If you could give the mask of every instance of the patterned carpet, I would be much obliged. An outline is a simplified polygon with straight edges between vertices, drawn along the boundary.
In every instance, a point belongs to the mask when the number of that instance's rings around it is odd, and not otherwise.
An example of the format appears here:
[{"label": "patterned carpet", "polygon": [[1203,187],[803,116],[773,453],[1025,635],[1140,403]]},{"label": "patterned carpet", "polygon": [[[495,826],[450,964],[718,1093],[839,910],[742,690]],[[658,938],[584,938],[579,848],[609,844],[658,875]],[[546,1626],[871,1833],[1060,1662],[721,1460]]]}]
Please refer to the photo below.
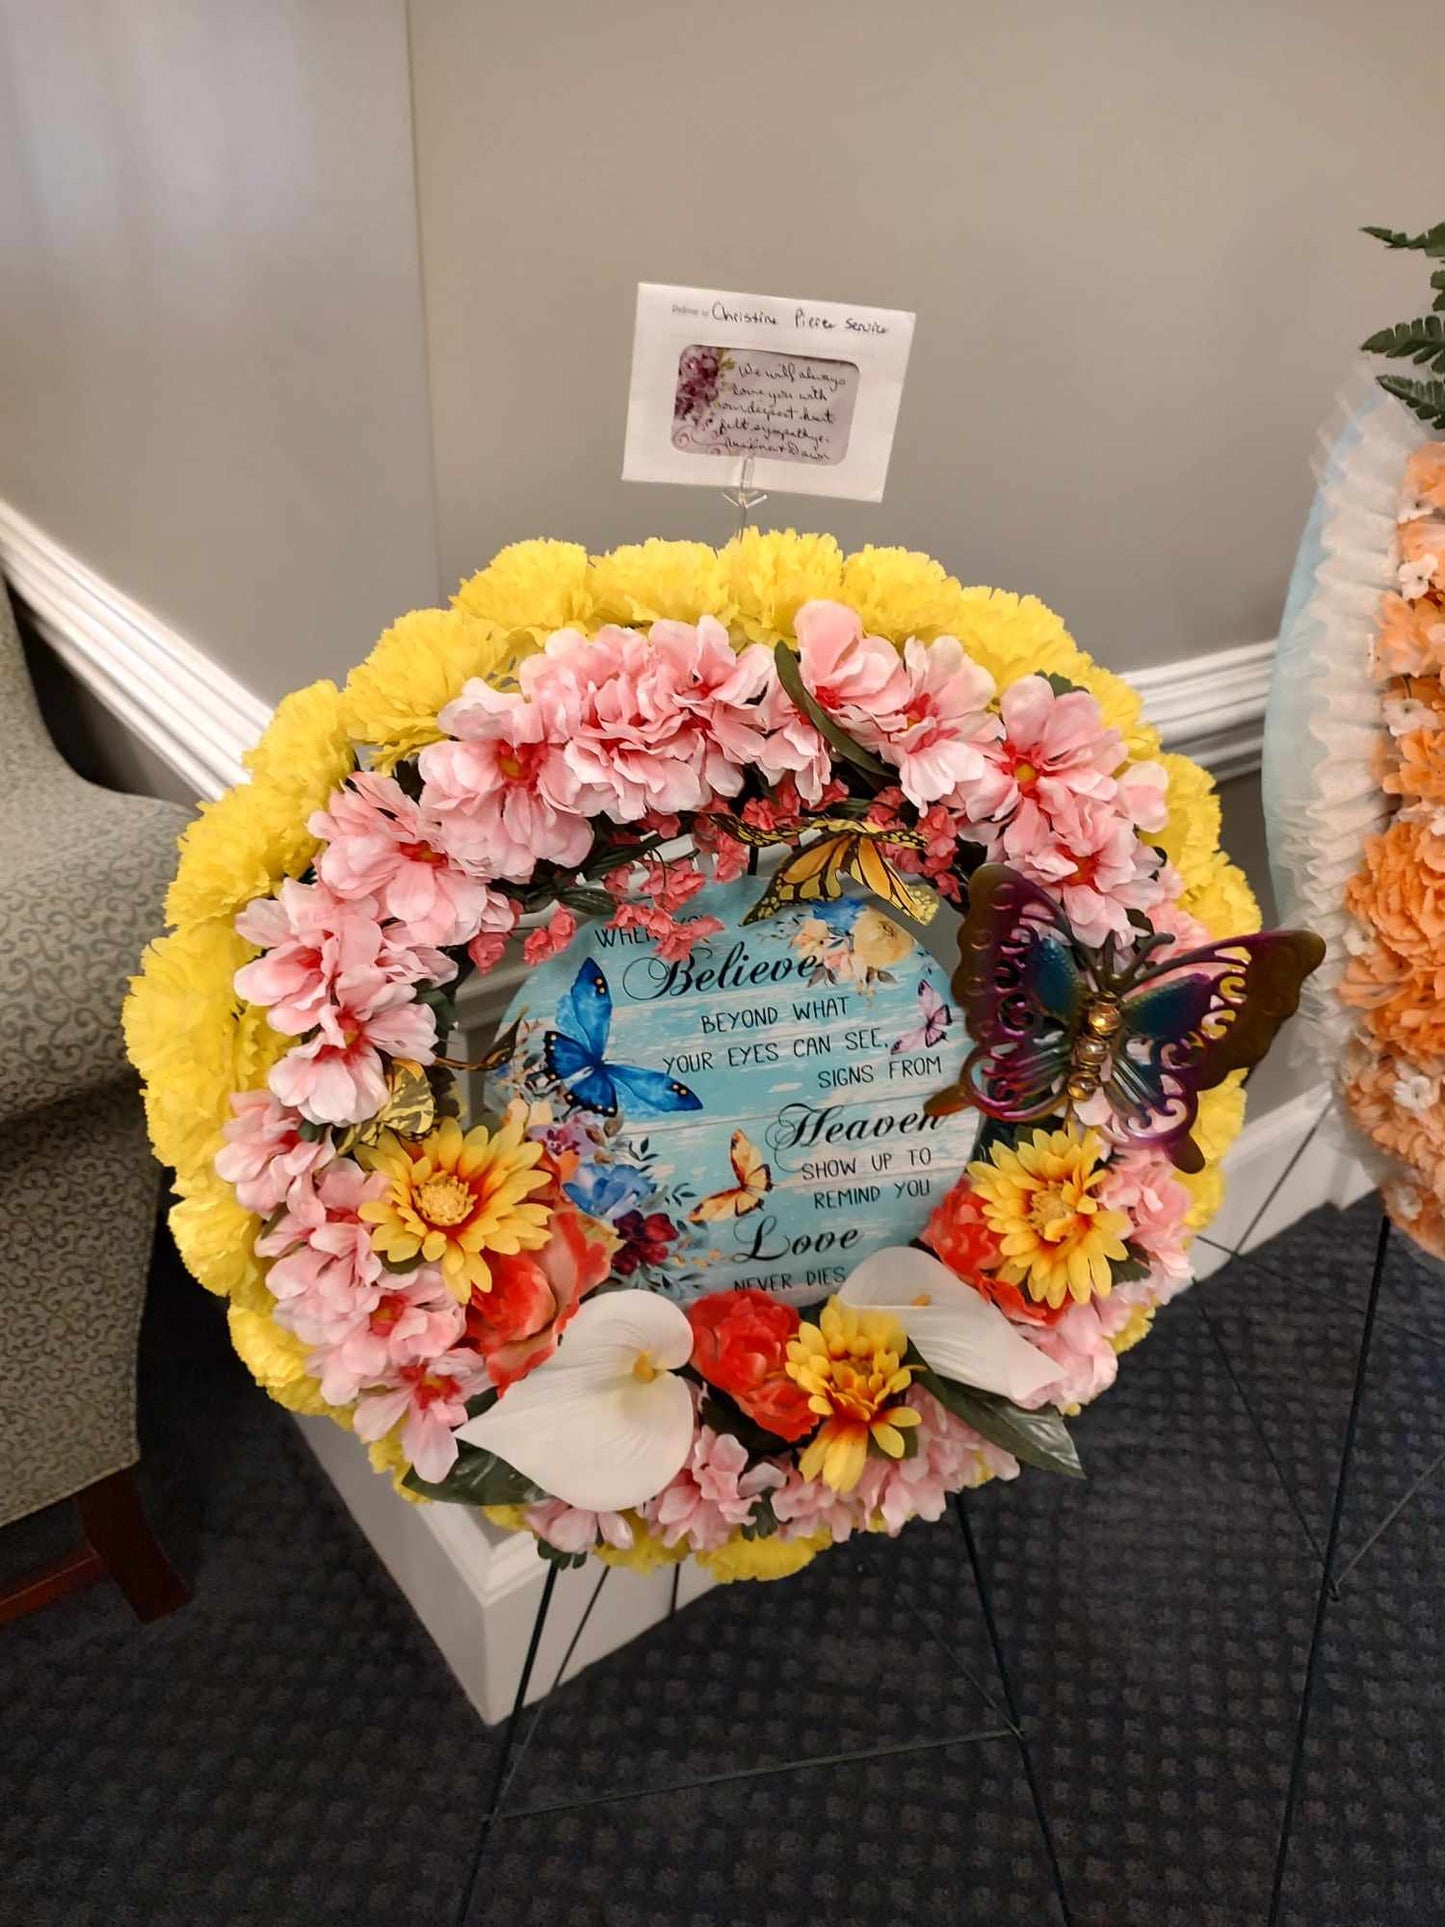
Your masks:
[{"label": "patterned carpet", "polygon": [[[215,1308],[167,1262],[157,1264],[143,1348],[143,1409],[154,1504],[197,1595],[181,1614],[143,1629],[105,1586],[0,1631],[0,1920],[8,1927],[394,1927],[454,1920],[498,1742],[484,1730],[283,1415],[252,1390],[226,1352]],[[1032,1474],[969,1505],[1077,1927],[1245,1927],[1264,1922],[1293,1726],[1377,1220],[1370,1201],[1343,1215],[1324,1210],[1179,1302],[1076,1432],[1091,1478],[1084,1486]],[[1054,1926],[1062,1918],[956,1522],[836,1551],[784,1586],[722,1588],[553,1695],[526,1743],[484,1860],[473,1921],[520,1927]],[[1332,1610],[1283,1915],[1290,1927],[1411,1927],[1445,1918],[1445,1692],[1439,1603],[1445,1578],[1445,1278],[1396,1242],[1386,1284],[1344,1531],[1343,1583]],[[30,1564],[71,1528],[61,1509],[0,1535],[4,1569]]]}]

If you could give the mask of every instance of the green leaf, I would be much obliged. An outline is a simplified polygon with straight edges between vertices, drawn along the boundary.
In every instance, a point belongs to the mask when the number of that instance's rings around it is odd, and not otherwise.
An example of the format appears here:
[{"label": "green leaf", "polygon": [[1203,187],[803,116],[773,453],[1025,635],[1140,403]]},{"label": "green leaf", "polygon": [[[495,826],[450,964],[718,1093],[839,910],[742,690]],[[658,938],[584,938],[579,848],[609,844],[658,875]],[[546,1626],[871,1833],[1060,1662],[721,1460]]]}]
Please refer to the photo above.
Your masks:
[{"label": "green leaf", "polygon": [[1077,690],[1081,686],[1066,677],[1056,672],[1050,672],[1044,677],[1056,695],[1063,695]]},{"label": "green leaf", "polygon": [[1152,1265],[1140,1247],[1132,1243],[1126,1243],[1126,1250],[1129,1255],[1125,1261],[1111,1262],[1112,1283],[1117,1284],[1134,1281],[1148,1276],[1152,1269]]},{"label": "green leaf", "polygon": [[1439,314],[1433,313],[1417,319],[1396,324],[1369,337],[1362,345],[1363,351],[1395,359],[1411,359],[1418,365],[1430,365],[1436,373],[1445,372],[1445,323]]},{"label": "green leaf", "polygon": [[715,1432],[733,1436],[743,1445],[750,1458],[764,1458],[786,1455],[791,1449],[785,1440],[765,1428],[746,1414],[729,1398],[715,1387],[707,1386],[699,1410],[700,1422],[710,1426]]},{"label": "green leaf", "polygon": [[490,1386],[466,1400],[465,1408],[469,1419],[475,1419],[493,1407],[501,1395],[500,1387]]},{"label": "green leaf", "polygon": [[780,1523],[773,1509],[771,1492],[764,1492],[755,1503],[749,1521],[741,1528],[743,1538],[750,1540],[770,1537],[779,1530]]},{"label": "green leaf", "polygon": [[1399,231],[1377,226],[1365,226],[1361,231],[1380,240],[1388,247],[1394,250],[1406,249],[1423,252],[1429,257],[1445,259],[1445,221],[1412,237],[1407,231]]},{"label": "green leaf", "polygon": [[611,916],[616,907],[614,900],[607,892],[578,885],[561,887],[557,893],[558,899],[562,904],[584,916]]},{"label": "green leaf", "polygon": [[305,1142],[317,1142],[324,1136],[330,1127],[304,1118],[297,1128],[297,1136]]},{"label": "green leaf", "polygon": [[545,1500],[548,1496],[543,1490],[494,1454],[460,1441],[458,1459],[443,1481],[435,1483],[421,1480],[412,1468],[402,1482],[409,1488],[431,1499],[481,1507],[493,1505],[525,1505]]},{"label": "green leaf", "polygon": [[1427,380],[1391,375],[1382,375],[1377,378],[1380,387],[1404,403],[1419,419],[1438,432],[1445,433],[1445,381],[1439,378]]},{"label": "green leaf", "polygon": [[896,773],[856,742],[824,711],[804,685],[798,656],[781,641],[774,650],[779,680],[789,698],[843,760],[878,781],[890,784],[896,780]]},{"label": "green leaf", "polygon": [[916,1353],[911,1345],[908,1357],[916,1378],[942,1405],[994,1444],[1012,1453],[1023,1464],[1077,1478],[1085,1477],[1074,1445],[1061,1415],[1052,1406],[1029,1412],[1001,1396],[943,1378],[921,1362],[913,1366]]},{"label": "green leaf", "polygon": [[565,1570],[585,1566],[590,1556],[587,1552],[572,1553],[561,1550],[539,1536],[534,1535],[535,1548],[539,1556],[560,1570]]}]

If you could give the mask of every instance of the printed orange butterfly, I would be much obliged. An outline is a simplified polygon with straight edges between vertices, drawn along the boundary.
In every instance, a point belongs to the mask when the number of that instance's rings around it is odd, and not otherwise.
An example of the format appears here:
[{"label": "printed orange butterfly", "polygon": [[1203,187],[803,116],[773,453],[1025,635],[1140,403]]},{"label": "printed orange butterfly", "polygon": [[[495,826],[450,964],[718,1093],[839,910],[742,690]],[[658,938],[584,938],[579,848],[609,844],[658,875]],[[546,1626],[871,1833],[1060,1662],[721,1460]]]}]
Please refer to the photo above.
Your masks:
[{"label": "printed orange butterfly", "polygon": [[739,1128],[733,1132],[730,1147],[730,1161],[737,1181],[736,1185],[703,1198],[688,1215],[690,1223],[706,1223],[740,1217],[759,1208],[772,1185],[771,1170],[744,1131]]}]

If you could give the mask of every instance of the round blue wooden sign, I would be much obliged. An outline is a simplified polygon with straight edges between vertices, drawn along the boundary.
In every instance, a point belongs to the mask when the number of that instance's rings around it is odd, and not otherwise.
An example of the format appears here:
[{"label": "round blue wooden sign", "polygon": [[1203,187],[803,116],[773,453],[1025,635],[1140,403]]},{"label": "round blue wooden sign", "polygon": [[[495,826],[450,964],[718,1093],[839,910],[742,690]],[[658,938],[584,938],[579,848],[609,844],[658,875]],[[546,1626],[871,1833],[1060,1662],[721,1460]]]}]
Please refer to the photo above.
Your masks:
[{"label": "round blue wooden sign", "polygon": [[787,909],[766,921],[744,924],[764,885],[747,878],[699,892],[684,915],[718,917],[724,927],[680,962],[663,962],[646,934],[585,927],[569,950],[531,972],[502,1021],[517,1030],[511,1060],[487,1080],[486,1101],[497,1110],[519,1095],[537,1106],[571,1201],[611,1224],[621,1242],[613,1266],[619,1276],[684,1302],[703,1293],[750,1285],[802,1304],[832,1291],[872,1251],[912,1240],[964,1168],[979,1127],[975,1113],[930,1119],[923,1100],[956,1079],[969,1044],[939,964],[871,899],[861,896]]}]

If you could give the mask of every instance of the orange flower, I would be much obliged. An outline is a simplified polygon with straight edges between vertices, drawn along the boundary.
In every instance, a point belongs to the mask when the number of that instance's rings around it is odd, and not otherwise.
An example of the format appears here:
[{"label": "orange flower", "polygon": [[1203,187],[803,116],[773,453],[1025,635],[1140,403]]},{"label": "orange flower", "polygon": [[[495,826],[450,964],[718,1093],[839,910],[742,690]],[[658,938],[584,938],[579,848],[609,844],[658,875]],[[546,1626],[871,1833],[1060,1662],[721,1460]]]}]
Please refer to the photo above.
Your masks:
[{"label": "orange flower", "polygon": [[1411,565],[1423,574],[1428,570],[1428,586],[1436,591],[1445,590],[1445,521],[1430,517],[1400,524],[1397,533],[1400,560],[1403,565]]},{"label": "orange flower", "polygon": [[1398,767],[1384,776],[1383,787],[1387,793],[1412,801],[1445,803],[1445,734],[1438,730],[1418,729],[1404,734],[1397,742]]},{"label": "orange flower", "polygon": [[1411,453],[1406,465],[1405,478],[1406,491],[1420,501],[1440,510],[1445,510],[1445,443],[1425,444]]},{"label": "orange flower", "polygon": [[1438,672],[1445,662],[1445,612],[1434,598],[1428,596],[1412,603],[1395,593],[1387,593],[1382,600],[1379,631],[1374,646],[1374,664],[1377,675],[1396,676],[1418,676]]}]

